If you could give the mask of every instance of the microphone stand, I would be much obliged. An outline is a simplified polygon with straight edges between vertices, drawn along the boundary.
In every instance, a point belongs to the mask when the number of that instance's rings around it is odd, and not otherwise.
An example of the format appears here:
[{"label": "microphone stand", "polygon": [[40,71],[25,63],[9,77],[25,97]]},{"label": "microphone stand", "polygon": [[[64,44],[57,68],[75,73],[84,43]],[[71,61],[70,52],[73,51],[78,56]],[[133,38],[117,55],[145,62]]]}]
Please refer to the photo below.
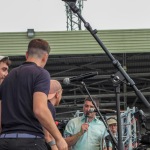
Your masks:
[{"label": "microphone stand", "polygon": [[103,117],[101,113],[97,107],[97,106],[94,102],[94,101],[89,92],[84,82],[82,80],[81,83],[85,89],[91,100],[96,110],[96,111],[103,122],[106,128],[106,129],[110,136],[113,142],[118,150],[124,150],[122,149],[118,149],[117,141],[116,140],[112,134],[108,126]]},{"label": "microphone stand", "polygon": [[124,149],[124,145],[122,139],[122,127],[121,123],[120,108],[120,83],[123,82],[124,78],[120,73],[120,72],[115,73],[117,74],[111,75],[111,76],[114,88],[115,88],[116,99],[117,113],[117,123],[118,137],[118,148],[119,150],[123,150]]},{"label": "microphone stand", "polygon": [[88,113],[86,113],[85,118],[85,123],[88,123],[89,118],[88,117]]},{"label": "microphone stand", "polygon": [[150,103],[149,103],[141,92],[140,89],[139,91],[137,87],[136,87],[134,82],[125,71],[121,65],[118,60],[116,60],[113,56],[108,50],[96,34],[97,32],[96,28],[94,31],[92,28],[89,23],[85,21],[85,19],[83,18],[79,12],[80,12],[79,8],[75,5],[75,2],[72,2],[75,0],[62,0],[64,1],[68,4],[71,10],[78,15],[78,16],[82,21],[84,24],[84,25],[86,28],[91,34],[101,47],[107,55],[112,62],[112,63],[116,69],[120,72],[127,82],[132,87],[135,92],[135,93],[139,98],[140,99],[142,100],[146,107],[150,109]]},{"label": "microphone stand", "polygon": [[[97,29],[93,30],[89,23],[85,21],[85,19],[81,16],[79,8],[75,5],[76,0],[62,0],[64,1],[68,4],[71,10],[78,15],[78,16],[82,21],[83,22],[85,27],[91,34],[101,47],[107,55],[112,62],[112,63],[114,66],[125,79],[130,86],[132,87],[135,92],[135,93],[140,100],[143,101],[143,102],[148,109],[150,110],[150,103],[149,103],[141,92],[136,86],[134,82],[125,71],[118,60],[116,60],[113,56],[108,50],[103,43],[96,34],[97,33]],[[118,84],[116,88],[117,104],[120,105],[119,98],[119,96],[120,88]],[[120,146],[115,146],[120,149],[118,150],[123,150],[123,145],[120,139],[119,138],[118,145]],[[121,132],[121,128],[119,129],[120,135],[118,136],[121,136],[122,130]],[[119,125],[121,121],[120,122],[120,117],[118,118],[119,120]],[[117,145],[115,140],[112,141],[114,141],[116,145]],[[120,115],[118,110],[118,116]],[[119,110],[120,110],[119,106],[117,109],[119,108]],[[105,123],[104,119],[103,122]],[[113,135],[112,138],[113,139]],[[92,101],[92,98],[91,99]]]}]

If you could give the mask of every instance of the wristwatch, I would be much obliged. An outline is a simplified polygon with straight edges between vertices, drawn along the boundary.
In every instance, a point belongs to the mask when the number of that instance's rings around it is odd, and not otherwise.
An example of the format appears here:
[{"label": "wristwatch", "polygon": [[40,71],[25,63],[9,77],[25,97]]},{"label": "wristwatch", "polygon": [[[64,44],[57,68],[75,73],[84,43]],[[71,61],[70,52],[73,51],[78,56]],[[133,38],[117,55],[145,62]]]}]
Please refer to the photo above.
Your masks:
[{"label": "wristwatch", "polygon": [[50,147],[51,146],[56,145],[56,142],[55,141],[51,141],[47,143]]}]

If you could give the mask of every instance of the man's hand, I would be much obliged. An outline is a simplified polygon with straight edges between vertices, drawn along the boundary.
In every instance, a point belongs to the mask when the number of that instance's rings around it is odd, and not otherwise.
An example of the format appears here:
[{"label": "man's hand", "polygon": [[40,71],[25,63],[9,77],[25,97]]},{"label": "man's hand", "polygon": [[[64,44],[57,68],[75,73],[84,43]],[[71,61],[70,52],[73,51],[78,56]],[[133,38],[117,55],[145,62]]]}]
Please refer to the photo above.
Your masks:
[{"label": "man's hand", "polygon": [[51,145],[51,150],[59,150],[56,145],[52,146]]},{"label": "man's hand", "polygon": [[65,138],[63,138],[59,139],[57,142],[56,140],[56,144],[58,148],[58,150],[68,150],[68,146],[65,140],[63,139]]},{"label": "man's hand", "polygon": [[84,123],[83,125],[82,123],[81,130],[82,134],[83,133],[87,131],[89,126],[89,124],[88,123]]}]

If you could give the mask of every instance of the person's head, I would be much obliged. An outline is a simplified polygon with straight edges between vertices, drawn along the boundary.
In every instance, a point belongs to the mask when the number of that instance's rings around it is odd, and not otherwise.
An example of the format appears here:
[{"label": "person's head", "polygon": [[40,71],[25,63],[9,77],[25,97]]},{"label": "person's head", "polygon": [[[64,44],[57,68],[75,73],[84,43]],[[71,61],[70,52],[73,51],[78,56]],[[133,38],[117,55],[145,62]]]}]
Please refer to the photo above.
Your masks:
[{"label": "person's head", "polygon": [[8,56],[0,56],[0,85],[2,83],[5,78],[8,74],[8,70],[11,63],[11,61],[10,61]]},{"label": "person's head", "polygon": [[107,123],[111,132],[114,134],[118,133],[117,132],[117,120],[115,118],[111,117],[107,119]]},{"label": "person's head", "polygon": [[49,99],[54,106],[58,106],[62,97],[62,87],[59,81],[55,80],[50,80],[50,90],[48,96],[48,101]]},{"label": "person's head", "polygon": [[38,64],[42,67],[44,67],[47,61],[50,51],[50,47],[48,42],[42,39],[34,39],[30,41],[28,45],[28,49],[26,53],[26,59],[29,60],[35,59],[40,61],[40,64]]},{"label": "person's head", "polygon": [[[89,111],[91,108],[95,108],[94,103],[93,105],[92,101],[90,97],[86,97],[84,101],[83,110],[84,114],[88,116],[90,118],[95,118],[96,114],[96,112],[89,113]],[[99,107],[99,99],[96,97],[92,97],[93,100],[97,107],[98,109]]]}]

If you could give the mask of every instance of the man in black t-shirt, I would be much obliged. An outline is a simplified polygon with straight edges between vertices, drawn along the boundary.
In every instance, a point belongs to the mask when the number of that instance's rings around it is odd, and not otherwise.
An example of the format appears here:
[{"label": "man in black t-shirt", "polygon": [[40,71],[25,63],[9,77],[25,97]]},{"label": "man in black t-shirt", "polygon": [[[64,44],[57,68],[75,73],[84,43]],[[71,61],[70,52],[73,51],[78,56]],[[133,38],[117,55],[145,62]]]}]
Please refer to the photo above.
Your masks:
[{"label": "man in black t-shirt", "polygon": [[42,127],[46,128],[51,135],[55,138],[56,144],[60,150],[68,150],[67,145],[57,127],[47,106],[47,96],[49,92],[50,88],[50,75],[48,71],[44,69],[44,67],[48,59],[50,48],[48,42],[44,40],[40,39],[34,39],[29,42],[28,47],[26,54],[26,62],[19,66],[11,70],[10,72],[2,83],[0,87],[0,100],[1,124],[2,130],[0,136],[0,150],[26,150],[24,149],[33,150],[47,150],[46,143],[45,145],[44,135]]},{"label": "man in black t-shirt", "polygon": [[[59,81],[55,80],[51,80],[50,83],[50,90],[48,96],[48,107],[50,110],[52,114],[54,121],[56,117],[56,111],[54,106],[58,106],[61,100],[62,96],[62,87]],[[47,145],[48,149],[51,150],[56,150],[58,149],[56,145],[55,140],[51,134],[48,134],[50,133],[46,130],[44,130],[45,138]]]}]

